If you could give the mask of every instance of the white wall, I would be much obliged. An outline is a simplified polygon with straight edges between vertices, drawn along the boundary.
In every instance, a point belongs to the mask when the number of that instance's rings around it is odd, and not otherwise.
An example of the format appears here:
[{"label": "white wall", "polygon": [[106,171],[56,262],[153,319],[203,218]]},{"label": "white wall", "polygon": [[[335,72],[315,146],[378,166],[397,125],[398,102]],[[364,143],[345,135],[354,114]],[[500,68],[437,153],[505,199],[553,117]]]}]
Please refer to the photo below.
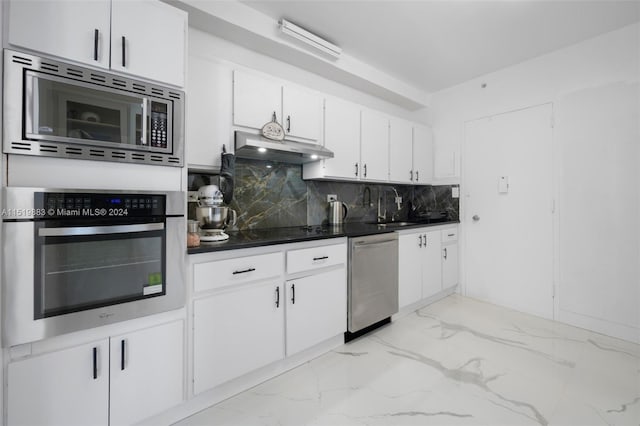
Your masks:
[{"label": "white wall", "polygon": [[[640,237],[639,216],[640,183],[636,169],[640,166],[639,129],[640,25],[636,24],[473,80],[434,94],[431,101],[430,120],[434,127],[436,154],[441,159],[452,151],[463,155],[464,121],[548,102],[553,102],[555,114],[554,145],[555,188],[558,210],[556,221],[556,282],[558,293],[556,300],[556,319],[630,340],[640,341]],[[460,217],[464,217],[464,199]]]},{"label": "white wall", "polygon": [[[232,66],[236,64],[284,79],[305,87],[364,105],[368,107],[382,111],[395,116],[422,123],[427,123],[427,108],[415,111],[410,111],[370,95],[275,59],[261,54],[202,31],[189,27],[189,56],[211,61],[225,62]],[[189,91],[199,89],[190,86]]]}]

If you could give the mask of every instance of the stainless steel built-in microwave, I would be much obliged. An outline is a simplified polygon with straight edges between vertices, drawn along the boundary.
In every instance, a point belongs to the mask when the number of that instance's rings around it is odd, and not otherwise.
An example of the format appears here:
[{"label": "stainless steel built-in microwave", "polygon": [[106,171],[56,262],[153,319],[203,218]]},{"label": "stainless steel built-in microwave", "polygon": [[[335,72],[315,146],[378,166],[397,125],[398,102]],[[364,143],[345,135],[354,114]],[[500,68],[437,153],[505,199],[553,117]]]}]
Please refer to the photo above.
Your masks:
[{"label": "stainless steel built-in microwave", "polygon": [[17,154],[152,164],[181,167],[183,163],[184,139],[184,93],[155,84],[136,80],[10,50],[4,50],[4,133],[3,152],[10,154]]}]

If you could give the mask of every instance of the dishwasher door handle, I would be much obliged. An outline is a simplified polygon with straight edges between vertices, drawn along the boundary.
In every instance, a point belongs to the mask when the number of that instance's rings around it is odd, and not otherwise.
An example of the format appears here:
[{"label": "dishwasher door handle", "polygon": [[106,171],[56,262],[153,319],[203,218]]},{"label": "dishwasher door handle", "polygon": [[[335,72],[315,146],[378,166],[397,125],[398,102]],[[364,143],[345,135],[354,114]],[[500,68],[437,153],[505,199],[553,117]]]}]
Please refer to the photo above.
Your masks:
[{"label": "dishwasher door handle", "polygon": [[386,240],[367,242],[363,241],[359,242],[355,242],[354,245],[357,247],[362,247],[380,245],[385,244],[394,243],[398,240],[396,239],[389,239],[391,240]]}]

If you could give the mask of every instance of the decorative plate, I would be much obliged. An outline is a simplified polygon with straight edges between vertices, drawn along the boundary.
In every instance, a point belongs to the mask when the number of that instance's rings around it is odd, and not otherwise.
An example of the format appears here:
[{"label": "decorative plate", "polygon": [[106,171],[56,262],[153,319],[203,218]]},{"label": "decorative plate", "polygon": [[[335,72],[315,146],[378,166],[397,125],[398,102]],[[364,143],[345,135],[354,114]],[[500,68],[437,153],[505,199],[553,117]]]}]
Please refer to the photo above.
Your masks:
[{"label": "decorative plate", "polygon": [[272,120],[264,125],[261,130],[262,136],[268,139],[279,141],[283,140],[285,135],[283,127],[277,122],[275,111],[272,116]]}]

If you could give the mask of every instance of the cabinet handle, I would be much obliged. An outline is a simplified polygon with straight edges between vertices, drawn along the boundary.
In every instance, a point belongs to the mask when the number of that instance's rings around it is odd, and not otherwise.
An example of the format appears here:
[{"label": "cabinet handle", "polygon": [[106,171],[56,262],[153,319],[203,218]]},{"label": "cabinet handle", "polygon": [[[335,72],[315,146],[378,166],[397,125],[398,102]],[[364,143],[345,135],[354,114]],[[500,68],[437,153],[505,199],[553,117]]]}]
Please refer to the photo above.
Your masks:
[{"label": "cabinet handle", "polygon": [[291,123],[290,115],[288,115],[287,118],[287,133],[290,133]]},{"label": "cabinet handle", "polygon": [[97,378],[98,371],[97,370],[97,347],[93,347],[93,371],[93,379],[96,380]]},{"label": "cabinet handle", "polygon": [[413,170],[410,170],[410,181],[413,181]]},{"label": "cabinet handle", "polygon": [[427,236],[428,235],[424,234],[424,246],[426,249],[427,245]]},{"label": "cabinet handle", "polygon": [[122,36],[121,40],[122,48],[122,65],[124,69],[126,66],[126,41],[125,36]]},{"label": "cabinet handle", "polygon": [[121,371],[125,369],[125,360],[126,344],[124,339],[122,339],[121,342]]},{"label": "cabinet handle", "polygon": [[364,176],[366,179],[367,175],[367,165],[365,162],[364,167]]},{"label": "cabinet handle", "polygon": [[422,235],[419,235],[419,247],[422,248]]},{"label": "cabinet handle", "polygon": [[452,237],[456,235],[452,233],[453,234],[448,234],[448,237]]},{"label": "cabinet handle", "polygon": [[419,181],[419,171],[416,171],[416,181]]},{"label": "cabinet handle", "polygon": [[279,308],[280,302],[280,293],[279,286],[277,286],[276,289],[276,300],[275,305],[276,303],[276,308]]},{"label": "cabinet handle", "polygon": [[295,304],[295,284],[292,284],[291,287],[292,296],[291,300],[292,304]]},{"label": "cabinet handle", "polygon": [[232,273],[233,275],[246,273],[255,271],[257,269],[253,268],[248,268],[248,269],[237,271],[235,271]]},{"label": "cabinet handle", "polygon": [[444,248],[444,258],[446,261],[447,257],[447,248]]},{"label": "cabinet handle", "polygon": [[329,256],[323,256],[321,257],[315,257],[314,256],[313,261],[325,260],[329,258]]},{"label": "cabinet handle", "polygon": [[98,53],[99,35],[99,31],[100,30],[96,29],[94,31],[94,60],[97,61],[98,61]]},{"label": "cabinet handle", "polygon": [[355,163],[355,175],[357,178],[358,174],[358,163]]}]

